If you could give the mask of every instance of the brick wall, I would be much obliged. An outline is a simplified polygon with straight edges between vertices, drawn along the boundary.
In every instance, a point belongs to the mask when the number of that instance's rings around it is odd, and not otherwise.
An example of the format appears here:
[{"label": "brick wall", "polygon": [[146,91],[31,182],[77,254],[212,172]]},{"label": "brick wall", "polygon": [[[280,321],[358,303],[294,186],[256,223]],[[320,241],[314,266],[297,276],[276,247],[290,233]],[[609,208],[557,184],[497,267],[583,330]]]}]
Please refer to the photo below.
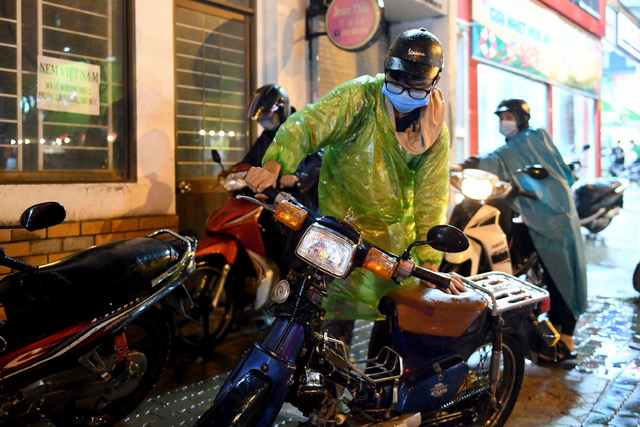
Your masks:
[{"label": "brick wall", "polygon": [[[55,261],[68,255],[95,245],[147,235],[156,230],[165,228],[177,231],[178,227],[178,215],[163,215],[161,216],[133,217],[75,222],[65,222],[59,225],[42,230],[31,232],[22,229],[14,230],[0,230],[0,245],[5,249],[7,256],[35,265],[41,265]],[[0,267],[0,277],[7,275],[12,271],[6,267]]]}]

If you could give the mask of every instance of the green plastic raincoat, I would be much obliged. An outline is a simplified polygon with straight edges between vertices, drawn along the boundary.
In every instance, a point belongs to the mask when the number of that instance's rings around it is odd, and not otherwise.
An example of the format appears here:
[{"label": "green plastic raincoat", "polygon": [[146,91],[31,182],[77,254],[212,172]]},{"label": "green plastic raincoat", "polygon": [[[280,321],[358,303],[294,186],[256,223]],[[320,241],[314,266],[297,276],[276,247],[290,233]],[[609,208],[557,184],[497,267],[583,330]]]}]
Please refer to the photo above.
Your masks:
[{"label": "green plastic raincoat", "polygon": [[[576,317],[586,310],[587,302],[586,264],[583,241],[578,218],[570,186],[574,183],[571,173],[548,133],[543,129],[526,128],[508,140],[506,144],[486,155],[478,157],[479,161],[478,168],[496,174],[500,179],[514,183],[524,190],[534,193],[538,196],[537,200],[517,196],[512,203],[515,210],[521,214],[537,251],[568,306]],[[517,169],[532,164],[541,164],[549,171],[550,176],[542,180],[536,180],[523,173],[515,173]]]},{"label": "green plastic raincoat", "polygon": [[[402,253],[411,242],[425,238],[427,232],[432,226],[445,223],[449,192],[448,179],[450,138],[447,127],[442,123],[420,154],[412,154],[401,145],[395,130],[395,121],[391,115],[389,102],[381,91],[384,83],[384,73],[374,77],[364,76],[342,84],[314,104],[310,104],[289,118],[279,129],[273,142],[263,158],[263,162],[276,161],[281,164],[283,174],[294,173],[299,163],[308,155],[324,148],[319,187],[319,205],[323,214],[343,218],[351,208],[355,222],[365,239],[393,253]],[[371,273],[357,269],[346,279],[332,282],[325,305],[328,319],[377,319],[382,317],[377,309],[378,300],[387,292],[399,286],[391,280],[383,280]],[[425,245],[412,251],[417,263],[431,262],[439,265],[442,254]],[[430,104],[423,112],[438,105],[445,111],[441,91],[435,90]]]}]

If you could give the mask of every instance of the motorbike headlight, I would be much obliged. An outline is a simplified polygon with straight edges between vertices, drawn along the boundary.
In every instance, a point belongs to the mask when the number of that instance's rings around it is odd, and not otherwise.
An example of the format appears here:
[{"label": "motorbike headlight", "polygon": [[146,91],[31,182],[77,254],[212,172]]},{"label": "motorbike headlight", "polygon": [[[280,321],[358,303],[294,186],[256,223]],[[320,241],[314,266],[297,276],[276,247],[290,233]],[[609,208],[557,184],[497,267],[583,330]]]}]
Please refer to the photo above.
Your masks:
[{"label": "motorbike headlight", "polygon": [[308,228],[298,245],[296,249],[296,254],[301,258],[310,264],[326,273],[338,278],[345,278],[349,272],[353,262],[357,247],[351,240],[339,233],[331,229],[318,224],[315,224]]},{"label": "motorbike headlight", "polygon": [[247,171],[240,172],[234,172],[230,173],[223,178],[220,179],[220,183],[228,192],[239,191],[247,186],[245,178]]},{"label": "motorbike headlight", "polygon": [[463,171],[460,183],[460,191],[467,197],[476,200],[485,200],[491,196],[494,191],[494,188],[499,181],[497,176],[488,172],[475,169],[467,169]]}]

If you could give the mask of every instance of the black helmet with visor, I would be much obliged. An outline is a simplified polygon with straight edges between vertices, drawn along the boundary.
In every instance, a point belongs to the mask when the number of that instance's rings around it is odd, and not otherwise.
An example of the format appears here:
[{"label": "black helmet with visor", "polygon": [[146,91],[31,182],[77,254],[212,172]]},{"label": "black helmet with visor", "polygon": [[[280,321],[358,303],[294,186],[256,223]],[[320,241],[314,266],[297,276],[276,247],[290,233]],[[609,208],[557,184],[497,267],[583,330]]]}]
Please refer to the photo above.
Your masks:
[{"label": "black helmet with visor", "polygon": [[256,90],[251,101],[247,111],[247,118],[251,120],[256,120],[263,119],[270,120],[276,112],[282,124],[291,114],[291,107],[288,95],[282,87],[273,84],[263,86]]}]

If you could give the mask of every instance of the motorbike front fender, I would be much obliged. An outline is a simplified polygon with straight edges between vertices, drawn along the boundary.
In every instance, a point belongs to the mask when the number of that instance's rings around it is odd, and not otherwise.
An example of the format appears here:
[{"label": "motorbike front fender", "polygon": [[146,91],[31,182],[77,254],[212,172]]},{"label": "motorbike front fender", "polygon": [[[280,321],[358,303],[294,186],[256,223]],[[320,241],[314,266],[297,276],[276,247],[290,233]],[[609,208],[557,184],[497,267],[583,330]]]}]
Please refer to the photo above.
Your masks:
[{"label": "motorbike front fender", "polygon": [[216,400],[209,410],[204,413],[197,422],[196,427],[213,426],[224,426],[253,424],[252,421],[256,421],[255,417],[258,417],[267,404],[269,395],[272,385],[271,381],[267,376],[260,372],[255,370],[250,370],[232,387],[227,390],[224,395]]},{"label": "motorbike front fender", "polygon": [[198,242],[197,250],[195,255],[197,259],[210,255],[218,254],[224,256],[228,264],[235,264],[238,258],[240,251],[240,244],[236,239],[230,236],[220,235],[206,237]]}]

